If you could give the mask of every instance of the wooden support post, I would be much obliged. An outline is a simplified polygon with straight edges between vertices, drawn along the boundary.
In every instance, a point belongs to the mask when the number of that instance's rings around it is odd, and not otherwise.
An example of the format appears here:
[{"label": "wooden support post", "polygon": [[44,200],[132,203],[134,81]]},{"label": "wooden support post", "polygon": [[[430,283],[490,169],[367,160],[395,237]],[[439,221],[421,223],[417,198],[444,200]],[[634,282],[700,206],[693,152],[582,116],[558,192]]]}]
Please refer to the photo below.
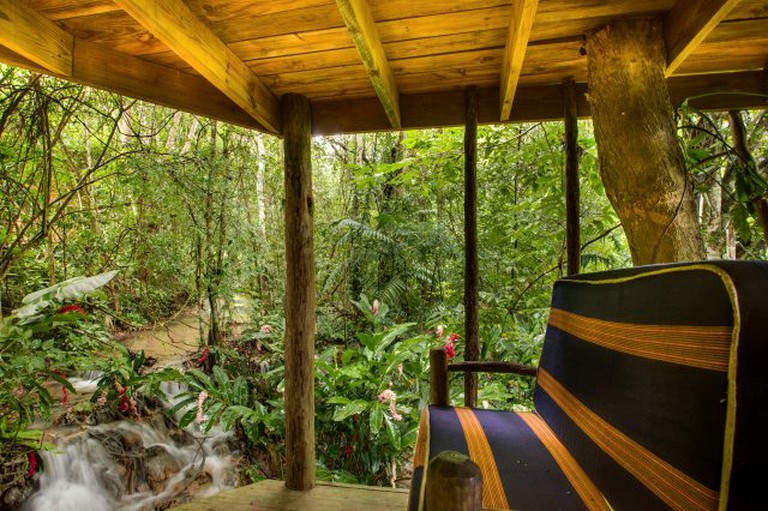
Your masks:
[{"label": "wooden support post", "polygon": [[589,34],[587,40],[589,90],[588,95],[600,160],[601,175],[607,194],[623,225],[634,264],[638,265],[667,262],[701,260],[705,254],[698,223],[692,183],[686,173],[683,155],[677,140],[670,98],[664,73],[666,62],[664,43],[660,23],[652,20],[627,20],[616,22]]},{"label": "wooden support post", "polygon": [[284,139],[285,191],[286,285],[285,296],[285,384],[286,462],[285,480],[287,489],[308,490],[314,486],[315,478],[314,379],[315,295],[315,282],[313,252],[313,208],[311,162],[311,131],[310,102],[306,97],[287,93],[281,100]]},{"label": "wooden support post", "polygon": [[437,406],[449,406],[449,401],[447,358],[447,354],[444,347],[433,348],[430,352],[430,404]]},{"label": "wooden support post", "polygon": [[443,451],[430,461],[427,473],[426,501],[428,510],[453,511],[482,511],[482,478],[480,468],[466,456],[454,451]]},{"label": "wooden support post", "polygon": [[[464,301],[465,315],[465,351],[464,358],[468,361],[477,361],[479,356],[479,289],[478,266],[477,233],[477,136],[478,114],[478,97],[476,89],[472,87],[466,91],[466,105],[464,144],[465,167],[464,214],[465,246]],[[476,373],[464,373],[464,400],[465,406],[472,407],[476,406],[478,389]]]},{"label": "wooden support post", "polygon": [[580,260],[581,256],[580,241],[580,203],[579,170],[578,123],[578,117],[576,97],[576,89],[574,80],[569,78],[564,81],[563,86],[565,130],[565,145],[566,167],[565,177],[566,185],[567,267],[568,276],[580,273]]}]

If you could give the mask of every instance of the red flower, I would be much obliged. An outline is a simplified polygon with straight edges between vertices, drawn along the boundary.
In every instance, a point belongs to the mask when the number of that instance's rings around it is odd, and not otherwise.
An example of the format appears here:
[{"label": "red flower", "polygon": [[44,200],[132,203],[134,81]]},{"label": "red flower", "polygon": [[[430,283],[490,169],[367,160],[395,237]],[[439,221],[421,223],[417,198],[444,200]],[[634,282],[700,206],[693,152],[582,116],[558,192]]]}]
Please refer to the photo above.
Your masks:
[{"label": "red flower", "polygon": [[84,316],[88,313],[80,306],[73,304],[63,306],[57,311],[59,314],[63,314],[71,312],[77,312]]},{"label": "red flower", "polygon": [[68,402],[68,392],[66,386],[63,386],[62,384],[62,402],[63,404],[67,404]]},{"label": "red flower", "polygon": [[208,358],[209,351],[209,347],[207,345],[203,350],[201,356],[198,358],[197,363],[199,365],[203,364]]},{"label": "red flower", "polygon": [[449,342],[452,343],[456,341],[459,337],[460,336],[456,333],[452,333],[449,339]]},{"label": "red flower", "polygon": [[445,344],[445,347],[448,359],[454,358],[455,354],[455,348],[452,342],[449,342]]},{"label": "red flower", "polygon": [[117,382],[115,385],[118,391],[118,397],[120,400],[119,409],[124,413],[128,411],[129,407],[127,392],[128,388],[122,386]]},{"label": "red flower", "polygon": [[30,451],[28,454],[29,467],[28,474],[27,474],[30,478],[34,476],[36,472],[37,468],[37,456],[35,451]]},{"label": "red flower", "polygon": [[351,456],[353,449],[351,445],[350,444],[346,444],[344,447],[344,453],[347,457]]}]

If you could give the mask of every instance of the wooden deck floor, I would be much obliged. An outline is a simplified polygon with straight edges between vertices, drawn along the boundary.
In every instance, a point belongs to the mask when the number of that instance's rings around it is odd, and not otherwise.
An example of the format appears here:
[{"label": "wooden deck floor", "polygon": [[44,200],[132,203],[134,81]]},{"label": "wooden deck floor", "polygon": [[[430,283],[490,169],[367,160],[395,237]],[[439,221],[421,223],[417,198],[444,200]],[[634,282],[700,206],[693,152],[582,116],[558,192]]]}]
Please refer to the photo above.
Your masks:
[{"label": "wooden deck floor", "polygon": [[174,508],[172,511],[301,511],[309,510],[318,511],[406,511],[408,491],[401,489],[384,488],[319,482],[315,488],[308,492],[299,492],[286,489],[282,481],[265,480],[251,485],[223,492],[214,496]]}]

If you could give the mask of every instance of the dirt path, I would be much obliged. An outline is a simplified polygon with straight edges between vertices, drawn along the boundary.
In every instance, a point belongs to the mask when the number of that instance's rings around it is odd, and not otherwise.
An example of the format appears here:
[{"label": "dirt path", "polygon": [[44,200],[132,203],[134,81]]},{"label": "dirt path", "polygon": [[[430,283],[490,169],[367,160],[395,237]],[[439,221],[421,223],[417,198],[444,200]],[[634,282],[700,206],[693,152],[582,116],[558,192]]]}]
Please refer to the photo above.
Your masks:
[{"label": "dirt path", "polygon": [[201,322],[203,333],[206,329],[205,318],[201,312],[191,310],[181,314],[176,318],[146,330],[131,333],[120,340],[122,344],[135,353],[143,349],[147,357],[153,357],[157,359],[156,367],[165,367],[176,364],[182,360],[199,351],[201,344],[200,340]]}]

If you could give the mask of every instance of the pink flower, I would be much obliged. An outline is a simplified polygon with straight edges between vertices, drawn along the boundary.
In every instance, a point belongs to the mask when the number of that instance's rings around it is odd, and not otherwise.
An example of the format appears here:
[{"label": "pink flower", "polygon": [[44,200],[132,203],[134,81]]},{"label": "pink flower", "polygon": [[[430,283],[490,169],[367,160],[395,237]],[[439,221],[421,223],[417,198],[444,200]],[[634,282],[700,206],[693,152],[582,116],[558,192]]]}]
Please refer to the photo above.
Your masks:
[{"label": "pink flower", "polygon": [[71,312],[77,312],[83,316],[87,315],[86,311],[80,306],[73,304],[63,306],[57,311],[59,314],[63,314]]},{"label": "pink flower", "polygon": [[449,342],[453,343],[454,342],[459,338],[459,335],[456,333],[452,333],[449,339]]},{"label": "pink flower", "polygon": [[260,327],[260,330],[262,333],[269,334],[273,332],[273,328],[272,326],[268,324],[265,324]]},{"label": "pink flower", "polygon": [[102,407],[106,405],[107,403],[107,396],[106,392],[102,392],[96,402],[97,405]]},{"label": "pink flower", "polygon": [[436,334],[440,340],[442,337],[444,332],[444,328],[446,328],[442,325],[439,325],[436,330]]},{"label": "pink flower", "polygon": [[[384,402],[389,401],[389,409],[393,420],[398,421],[402,420],[402,416],[398,413],[395,407],[396,405],[396,394],[390,389],[392,388],[387,388],[378,396],[379,401],[383,403]],[[392,383],[390,381],[390,387],[391,387]]]},{"label": "pink flower", "polygon": [[375,316],[377,316],[379,311],[380,303],[378,300],[379,299],[375,299],[372,304],[372,309],[374,317]]},{"label": "pink flower", "polygon": [[455,348],[453,343],[448,341],[445,345],[446,352],[449,359],[454,358],[455,354]]},{"label": "pink flower", "polygon": [[394,398],[390,402],[389,407],[390,413],[393,419],[393,420],[398,421],[402,420],[402,416],[396,411],[395,405],[396,403]]},{"label": "pink flower", "polygon": [[204,422],[205,418],[203,411],[203,405],[204,401],[209,397],[206,391],[201,391],[198,396],[197,401],[197,415],[196,417],[198,424],[202,424]]},{"label": "pink flower", "polygon": [[383,391],[378,397],[379,401],[383,403],[383,402],[390,401],[397,398],[395,394],[392,390],[388,388]]},{"label": "pink flower", "polygon": [[68,402],[68,392],[66,386],[63,386],[62,384],[62,404],[67,404]]}]

